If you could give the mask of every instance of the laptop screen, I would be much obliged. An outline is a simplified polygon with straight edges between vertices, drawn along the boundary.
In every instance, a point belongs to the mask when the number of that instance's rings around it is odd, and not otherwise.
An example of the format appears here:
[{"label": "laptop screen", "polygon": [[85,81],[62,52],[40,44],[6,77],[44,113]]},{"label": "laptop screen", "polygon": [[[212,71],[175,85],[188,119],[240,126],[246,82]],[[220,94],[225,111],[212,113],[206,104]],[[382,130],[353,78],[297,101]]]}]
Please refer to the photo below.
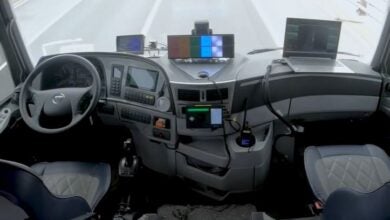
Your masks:
[{"label": "laptop screen", "polygon": [[320,57],[336,59],[338,47],[340,33],[341,29],[341,22],[337,21],[333,21],[317,20],[307,19],[287,18],[283,53],[283,57]]}]

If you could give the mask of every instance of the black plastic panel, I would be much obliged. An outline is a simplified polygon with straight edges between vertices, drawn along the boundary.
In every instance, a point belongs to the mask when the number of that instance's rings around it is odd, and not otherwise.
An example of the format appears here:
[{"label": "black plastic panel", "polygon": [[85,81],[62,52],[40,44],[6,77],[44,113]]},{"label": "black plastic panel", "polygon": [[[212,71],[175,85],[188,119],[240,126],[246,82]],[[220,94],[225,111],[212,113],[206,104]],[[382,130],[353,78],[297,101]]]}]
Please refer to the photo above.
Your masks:
[{"label": "black plastic panel", "polygon": [[[380,96],[381,82],[380,78],[377,78],[357,76],[335,75],[335,73],[323,74],[300,74],[291,72],[281,75],[270,77],[270,87],[271,101],[274,102],[297,97],[317,95],[351,95],[374,96]],[[243,110],[244,108],[245,99],[247,99],[248,104],[248,108],[252,108],[264,105],[264,97],[262,85],[263,77],[258,77],[260,78],[237,82],[232,108],[232,114]],[[256,79],[258,83],[249,83],[251,82],[255,82]]]},{"label": "black plastic panel", "polygon": [[178,100],[183,101],[200,101],[200,91],[198,90],[191,90],[179,89],[178,92]]}]

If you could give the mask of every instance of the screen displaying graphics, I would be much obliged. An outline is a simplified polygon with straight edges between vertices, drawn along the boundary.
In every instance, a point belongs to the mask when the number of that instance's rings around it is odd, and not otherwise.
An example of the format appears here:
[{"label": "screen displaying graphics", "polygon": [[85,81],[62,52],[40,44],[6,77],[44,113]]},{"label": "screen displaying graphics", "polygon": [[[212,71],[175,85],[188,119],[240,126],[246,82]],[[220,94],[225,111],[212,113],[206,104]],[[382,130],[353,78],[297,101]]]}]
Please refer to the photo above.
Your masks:
[{"label": "screen displaying graphics", "polygon": [[210,119],[211,125],[216,126],[222,126],[223,115],[223,111],[222,108],[212,108],[210,109],[211,111],[211,116],[210,114],[211,121]]},{"label": "screen displaying graphics", "polygon": [[149,70],[138,68],[133,67],[129,67],[126,82],[126,86],[129,87],[136,88],[149,91],[155,91],[157,83],[158,77],[158,72],[153,70]]},{"label": "screen displaying graphics", "polygon": [[172,35],[168,37],[168,57],[171,59],[176,59],[199,58],[234,58],[234,35],[203,35],[199,36],[187,35]]},{"label": "screen displaying graphics", "polygon": [[144,41],[145,37],[142,35],[126,35],[124,36],[117,36],[117,42],[116,40],[117,48],[117,52],[129,52],[137,54],[143,54],[144,52]]},{"label": "screen displaying graphics", "polygon": [[223,109],[219,107],[205,106],[188,106],[186,109],[186,116],[187,128],[219,128],[223,126]]},{"label": "screen displaying graphics", "polygon": [[334,59],[337,55],[339,39],[341,28],[341,22],[337,21],[314,20],[310,19],[306,19],[288,18],[287,20],[285,37],[284,42],[284,51],[283,53],[284,57],[295,56],[329,57]]}]

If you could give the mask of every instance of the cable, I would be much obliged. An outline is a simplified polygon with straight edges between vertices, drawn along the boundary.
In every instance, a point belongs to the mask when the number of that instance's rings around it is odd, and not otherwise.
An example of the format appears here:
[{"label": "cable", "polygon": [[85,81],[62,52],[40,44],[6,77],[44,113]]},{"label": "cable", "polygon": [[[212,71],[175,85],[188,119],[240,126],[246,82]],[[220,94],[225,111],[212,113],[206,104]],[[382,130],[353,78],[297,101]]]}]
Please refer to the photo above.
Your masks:
[{"label": "cable", "polygon": [[[232,119],[228,119],[225,121],[228,121],[230,126],[235,132],[239,132],[241,129],[241,124],[237,121]],[[232,122],[233,122],[237,123],[235,124],[238,125],[238,128],[234,126],[233,126]]]},{"label": "cable", "polygon": [[[222,120],[223,136],[225,148],[226,151],[228,156],[228,161],[225,167],[225,169],[228,169],[230,165],[231,161],[231,156],[227,142],[227,137],[225,125],[225,120],[222,115]],[[208,80],[213,83],[214,86],[217,91],[220,100],[221,106],[223,109],[223,99],[222,94],[218,86],[215,81],[207,77]]]},{"label": "cable", "polygon": [[[271,64],[267,66],[267,70],[263,80],[262,87],[264,91],[263,93],[263,97],[265,102],[265,104],[270,111],[284,124],[290,129],[290,134],[297,132],[297,129],[290,123],[280,114],[275,110],[272,104],[270,97],[270,91],[269,78],[272,71],[272,64]],[[280,60],[276,60],[272,62],[275,63],[284,63],[284,61]]]}]

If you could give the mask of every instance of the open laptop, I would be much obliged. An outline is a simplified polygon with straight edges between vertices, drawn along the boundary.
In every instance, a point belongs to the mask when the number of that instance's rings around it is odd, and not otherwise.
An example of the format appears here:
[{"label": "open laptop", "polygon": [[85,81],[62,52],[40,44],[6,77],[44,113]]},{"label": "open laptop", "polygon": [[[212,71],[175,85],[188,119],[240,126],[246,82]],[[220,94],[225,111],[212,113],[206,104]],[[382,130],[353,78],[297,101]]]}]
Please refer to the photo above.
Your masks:
[{"label": "open laptop", "polygon": [[336,60],[336,59],[341,28],[341,22],[337,21],[331,21],[307,19],[287,18],[283,54],[290,67],[296,72],[333,72],[350,73],[354,72],[342,63]]}]

